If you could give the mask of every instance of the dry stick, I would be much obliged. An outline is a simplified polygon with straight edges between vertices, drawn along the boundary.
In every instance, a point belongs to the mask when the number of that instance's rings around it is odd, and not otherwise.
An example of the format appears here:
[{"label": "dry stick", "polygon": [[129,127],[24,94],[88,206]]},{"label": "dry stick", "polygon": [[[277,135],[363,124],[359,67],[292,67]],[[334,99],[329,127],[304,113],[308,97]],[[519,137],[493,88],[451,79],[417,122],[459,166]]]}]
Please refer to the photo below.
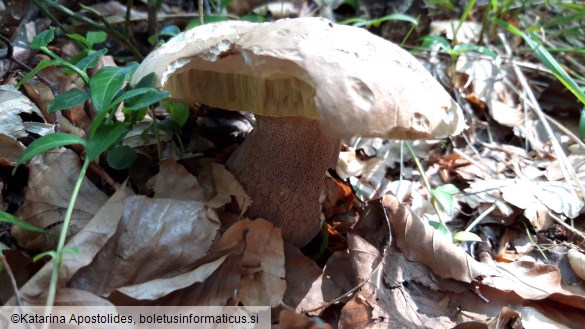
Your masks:
[{"label": "dry stick", "polygon": [[[568,184],[572,181],[576,184],[582,195],[579,195],[572,184],[573,188],[571,190],[574,195],[579,199],[585,201],[585,188],[573,169],[569,164],[567,157],[562,149],[551,128],[545,115],[539,105],[534,94],[531,89],[526,78],[520,69],[516,65],[512,64],[515,73],[533,107],[533,109],[542,123],[553,146],[554,151],[559,160],[559,165]],[[508,55],[510,57],[512,52],[504,34],[500,32],[498,35]]]},{"label": "dry stick", "polygon": [[[93,29],[110,33],[113,37],[125,46],[136,58],[141,59],[144,57],[140,52],[135,44],[129,39],[119,30],[114,28],[109,23],[109,27],[102,25],[91,19],[81,14],[75,12],[60,4],[50,0],[31,0],[40,10],[42,6],[39,1],[40,1],[48,7],[55,9],[71,18],[87,25]],[[81,6],[97,15],[102,21],[107,21],[100,13],[88,7]],[[55,25],[59,23],[54,21]]]},{"label": "dry stick", "polygon": [[198,6],[199,20],[201,25],[205,24],[204,23],[204,15],[203,0],[198,0]]},{"label": "dry stick", "polygon": [[18,305],[24,305],[21,294],[20,293],[12,271],[10,266],[6,259],[5,255],[1,254],[0,255],[0,260],[9,279],[16,298],[17,304]]},{"label": "dry stick", "polygon": [[127,0],[125,18],[124,25],[125,23],[125,31],[126,35],[130,36],[130,31],[131,13],[133,5],[133,0]]},{"label": "dry stick", "polygon": [[95,15],[101,21],[103,25],[102,29],[103,29],[111,34],[117,39],[123,43],[133,54],[137,59],[143,59],[144,57],[137,47],[131,39],[129,35],[125,35],[111,25],[111,24],[101,13],[90,7],[80,4],[80,7]]},{"label": "dry stick", "polygon": [[[17,59],[13,55],[13,46],[11,40],[0,34],[0,40],[6,45],[7,49],[5,55],[0,57],[0,59],[6,59],[20,66],[29,72],[34,69]],[[44,77],[40,73],[36,73],[37,78],[42,82],[46,84],[50,89],[54,97],[57,97],[59,94],[59,90],[57,86]],[[54,132],[59,132],[61,124],[60,123],[60,113],[61,112],[57,111],[53,113]]]},{"label": "dry stick", "polygon": [[152,36],[154,37],[155,45],[158,41],[158,35],[157,24],[158,26],[157,17],[157,11],[156,0],[148,0],[148,33]]}]

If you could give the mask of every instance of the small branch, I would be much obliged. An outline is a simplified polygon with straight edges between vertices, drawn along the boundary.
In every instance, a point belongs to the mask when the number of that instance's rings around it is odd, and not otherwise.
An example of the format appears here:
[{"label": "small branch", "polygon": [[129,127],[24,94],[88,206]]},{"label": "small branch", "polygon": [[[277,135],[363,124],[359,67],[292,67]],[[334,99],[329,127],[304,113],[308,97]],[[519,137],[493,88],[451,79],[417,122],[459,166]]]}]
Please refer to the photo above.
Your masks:
[{"label": "small branch", "polygon": [[24,305],[21,294],[20,293],[14,276],[10,266],[6,259],[6,258],[1,252],[0,254],[0,260],[8,277],[9,277],[10,283],[14,292],[17,303],[18,306]]},{"label": "small branch", "polygon": [[158,41],[158,35],[157,24],[158,26],[157,17],[157,11],[156,0],[148,0],[148,32],[150,36],[155,36],[155,45]]},{"label": "small branch", "polygon": [[199,20],[201,25],[204,25],[204,0],[198,0],[198,6]]}]

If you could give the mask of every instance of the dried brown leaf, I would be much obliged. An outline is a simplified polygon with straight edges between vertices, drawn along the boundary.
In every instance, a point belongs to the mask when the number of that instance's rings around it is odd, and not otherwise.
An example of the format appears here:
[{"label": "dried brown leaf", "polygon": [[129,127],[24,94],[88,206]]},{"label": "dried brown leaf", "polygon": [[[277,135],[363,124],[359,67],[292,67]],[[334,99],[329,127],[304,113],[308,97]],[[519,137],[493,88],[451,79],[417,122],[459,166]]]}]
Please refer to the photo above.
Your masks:
[{"label": "dried brown leaf", "polygon": [[[17,90],[9,87],[3,87],[0,91],[0,132],[15,139],[23,138],[28,136],[31,131],[42,136],[53,131],[53,125],[45,123],[45,119],[42,113],[32,101]],[[26,121],[20,117],[24,114],[30,116],[36,116],[38,120],[44,122]]]},{"label": "dried brown leaf", "polygon": [[168,295],[173,292],[190,286],[196,283],[205,281],[207,279],[221,266],[228,256],[225,255],[215,260],[197,267],[193,270],[185,273],[181,273],[175,276],[155,279],[136,285],[127,286],[117,289],[117,291],[127,296],[140,300],[156,300]]},{"label": "dried brown leaf", "polygon": [[[104,205],[99,210],[88,224],[76,235],[70,239],[66,246],[69,247],[75,247],[79,249],[79,254],[64,254],[59,276],[61,285],[63,285],[81,268],[91,263],[96,255],[115,233],[124,211],[124,202],[130,192],[124,187],[117,190]],[[21,287],[21,291],[24,295],[31,296],[39,296],[47,291],[52,270],[53,263],[49,262],[28,281],[25,285]]]},{"label": "dried brown leaf", "polygon": [[3,159],[7,161],[7,166],[13,166],[21,155],[25,148],[23,144],[11,137],[0,132],[0,159]]},{"label": "dried brown leaf", "polygon": [[[58,235],[62,227],[62,222],[71,197],[71,193],[78,178],[80,167],[79,158],[73,151],[63,148],[47,152],[33,158],[29,164],[29,179],[25,194],[25,200],[23,206],[17,211],[16,215],[38,227],[48,229]],[[107,195],[95,187],[88,179],[84,177],[76,202],[68,232],[70,237],[80,231],[107,200]],[[55,242],[46,236],[33,232],[24,230],[15,225],[12,230],[13,237],[17,240],[20,245],[28,249],[39,250],[47,250],[55,246]]]},{"label": "dried brown leaf", "polygon": [[276,306],[281,303],[286,289],[284,251],[281,229],[273,227],[271,223],[263,219],[243,220],[231,226],[214,246],[213,251],[222,250],[245,239],[246,243],[241,272],[242,278],[241,288],[238,293],[238,299],[246,305],[263,305]]},{"label": "dried brown leaf", "polygon": [[386,194],[383,200],[384,207],[386,208],[387,215],[390,220],[392,231],[396,236],[397,240],[397,245],[408,260],[421,263],[431,268],[433,272],[444,278],[450,278],[469,283],[481,276],[485,277],[498,274],[494,270],[483,264],[478,262],[472,258],[461,249],[457,248],[452,242],[436,231],[429,225],[414,216],[410,211],[400,204],[397,198],[390,194]]},{"label": "dried brown leaf", "polygon": [[204,200],[204,195],[203,190],[194,176],[189,173],[185,167],[179,164],[174,160],[170,159],[166,159],[160,162],[160,169],[159,173],[151,178],[147,183],[147,187],[153,189],[155,198],[163,198],[188,201],[189,200]]},{"label": "dried brown leaf", "polygon": [[206,255],[216,235],[219,225],[206,217],[204,203],[196,201],[184,201],[164,199],[153,199],[142,196],[131,196],[126,199],[124,205],[124,213],[116,232],[98,254],[90,265],[77,272],[70,282],[70,286],[90,291],[99,294],[107,294],[117,288],[144,282],[161,277],[176,269],[186,266]]},{"label": "dried brown leaf", "polygon": [[223,165],[208,161],[201,161],[202,169],[200,177],[200,181],[205,189],[205,193],[207,197],[207,206],[214,208],[219,208],[232,201],[232,197],[234,197],[238,203],[240,209],[243,214],[253,202],[245,192],[243,188],[235,178],[232,173],[227,170]]},{"label": "dried brown leaf", "polygon": [[316,281],[323,272],[321,268],[315,263],[315,261],[303,254],[298,247],[285,243],[284,247],[285,255],[286,290],[282,301],[287,305],[294,307],[298,306]]}]

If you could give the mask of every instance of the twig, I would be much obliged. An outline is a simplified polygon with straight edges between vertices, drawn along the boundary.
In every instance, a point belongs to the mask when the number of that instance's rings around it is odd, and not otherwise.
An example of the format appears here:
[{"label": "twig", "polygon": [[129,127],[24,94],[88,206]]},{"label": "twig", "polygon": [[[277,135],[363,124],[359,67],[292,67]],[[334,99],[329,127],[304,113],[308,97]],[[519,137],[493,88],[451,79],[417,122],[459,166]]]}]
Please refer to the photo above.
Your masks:
[{"label": "twig", "polygon": [[114,36],[118,40],[122,42],[133,54],[137,59],[145,58],[131,39],[129,35],[126,36],[118,30],[113,27],[110,23],[103,15],[92,8],[79,4],[82,8],[95,15],[103,23],[106,32],[108,32]]},{"label": "twig", "polygon": [[125,27],[125,31],[126,35],[130,36],[131,28],[130,30],[131,15],[133,4],[133,0],[127,0],[126,6],[125,21],[124,20]]},{"label": "twig", "polygon": [[158,27],[157,16],[157,11],[156,0],[148,0],[148,31],[150,35],[154,37],[154,43],[156,44],[158,41],[158,32],[157,25]]},{"label": "twig", "polygon": [[17,304],[18,305],[24,305],[21,294],[20,293],[17,284],[10,266],[5,257],[4,254],[0,253],[0,260],[9,279],[16,298]]},{"label": "twig", "polygon": [[[117,40],[123,44],[128,50],[132,52],[135,57],[139,59],[143,59],[143,56],[136,46],[120,31],[112,27],[110,23],[98,12],[88,7],[81,6],[95,15],[104,23],[103,25],[83,15],[73,11],[62,5],[51,0],[32,0],[35,5],[40,9],[45,5],[54,9],[69,17],[86,25],[93,29],[106,32],[113,36]],[[42,4],[39,2],[42,1]]]},{"label": "twig", "polygon": [[201,25],[205,24],[204,23],[204,9],[203,0],[198,0],[198,6],[199,20]]},{"label": "twig", "polygon": [[[0,39],[6,46],[6,53],[4,56],[0,56],[0,59],[6,59],[20,66],[29,72],[34,69],[17,59],[13,55],[13,46],[11,40],[0,34]],[[39,80],[47,85],[50,89],[54,97],[57,97],[59,94],[59,90],[56,84],[54,84],[47,79],[39,73],[35,74]],[[60,131],[60,111],[53,112],[53,119],[55,133]]]}]

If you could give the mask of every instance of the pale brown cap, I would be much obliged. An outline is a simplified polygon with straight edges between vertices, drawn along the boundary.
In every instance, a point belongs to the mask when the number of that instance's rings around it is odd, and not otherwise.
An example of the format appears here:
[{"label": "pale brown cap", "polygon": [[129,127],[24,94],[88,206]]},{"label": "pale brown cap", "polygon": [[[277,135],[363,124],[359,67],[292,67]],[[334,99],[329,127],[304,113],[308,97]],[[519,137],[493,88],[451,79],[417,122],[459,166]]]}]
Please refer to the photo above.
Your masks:
[{"label": "pale brown cap", "polygon": [[133,78],[134,83],[150,72],[156,72],[158,87],[171,93],[173,98],[231,110],[241,110],[269,116],[302,116],[318,119],[324,132],[338,137],[357,136],[397,139],[433,139],[459,134],[465,127],[462,111],[450,96],[414,57],[396,45],[359,28],[335,24],[323,18],[283,19],[272,23],[251,23],[232,21],[204,25],[182,33],[149,55],[140,66]]}]

